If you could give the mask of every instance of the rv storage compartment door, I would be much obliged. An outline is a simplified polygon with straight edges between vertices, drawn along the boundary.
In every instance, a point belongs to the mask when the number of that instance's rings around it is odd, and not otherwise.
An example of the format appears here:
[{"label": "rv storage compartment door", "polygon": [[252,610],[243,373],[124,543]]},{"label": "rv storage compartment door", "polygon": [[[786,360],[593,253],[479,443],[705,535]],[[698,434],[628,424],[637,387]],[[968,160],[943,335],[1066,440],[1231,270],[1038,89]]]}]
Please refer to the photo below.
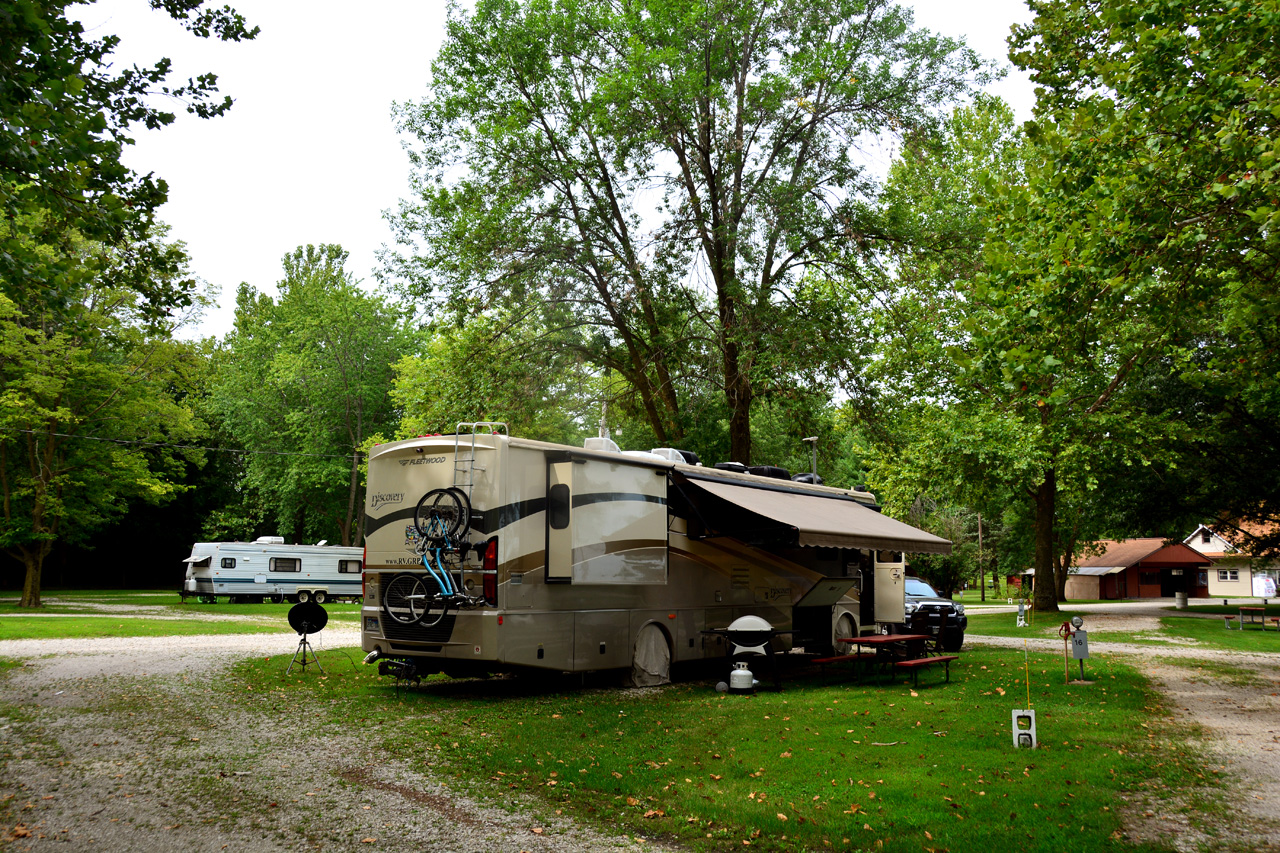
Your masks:
[{"label": "rv storage compartment door", "polygon": [[667,579],[667,477],[664,469],[587,459],[573,464],[573,580],[575,584],[665,584]]}]

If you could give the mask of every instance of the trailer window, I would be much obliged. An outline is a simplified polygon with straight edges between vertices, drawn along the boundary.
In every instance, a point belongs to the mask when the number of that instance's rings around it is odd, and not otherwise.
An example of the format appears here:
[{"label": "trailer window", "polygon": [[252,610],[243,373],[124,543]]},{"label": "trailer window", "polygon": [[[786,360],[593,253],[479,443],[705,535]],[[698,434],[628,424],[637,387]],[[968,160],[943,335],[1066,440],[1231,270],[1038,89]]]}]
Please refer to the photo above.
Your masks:
[{"label": "trailer window", "polygon": [[570,490],[567,484],[560,483],[551,486],[549,493],[548,508],[547,507],[549,525],[553,529],[559,530],[567,528],[570,522]]},{"label": "trailer window", "polygon": [[358,560],[339,560],[338,564],[340,573],[361,573],[362,569],[362,563]]},{"label": "trailer window", "polygon": [[270,559],[270,571],[275,572],[300,572],[300,558],[275,557]]},{"label": "trailer window", "polygon": [[225,557],[221,559],[220,564],[222,568],[227,569],[234,568],[236,565],[236,559],[232,557]]}]

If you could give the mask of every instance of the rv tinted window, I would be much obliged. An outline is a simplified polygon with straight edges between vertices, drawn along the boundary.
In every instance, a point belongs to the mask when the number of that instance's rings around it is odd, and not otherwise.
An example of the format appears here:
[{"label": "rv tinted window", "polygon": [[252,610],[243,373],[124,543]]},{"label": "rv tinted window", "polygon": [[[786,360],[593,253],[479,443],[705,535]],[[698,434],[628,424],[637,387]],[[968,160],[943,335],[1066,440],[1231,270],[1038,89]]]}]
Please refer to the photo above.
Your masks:
[{"label": "rv tinted window", "polygon": [[270,559],[270,570],[274,572],[300,572],[300,558],[293,558],[278,557]]},{"label": "rv tinted window", "polygon": [[362,569],[361,561],[357,560],[339,560],[339,573],[360,573]]},{"label": "rv tinted window", "polygon": [[236,563],[236,559],[231,557],[225,557],[221,559],[221,567],[227,569],[235,567]]},{"label": "rv tinted window", "polygon": [[554,484],[550,490],[547,510],[549,526],[553,529],[563,529],[569,526],[570,516],[570,490],[566,484]]}]

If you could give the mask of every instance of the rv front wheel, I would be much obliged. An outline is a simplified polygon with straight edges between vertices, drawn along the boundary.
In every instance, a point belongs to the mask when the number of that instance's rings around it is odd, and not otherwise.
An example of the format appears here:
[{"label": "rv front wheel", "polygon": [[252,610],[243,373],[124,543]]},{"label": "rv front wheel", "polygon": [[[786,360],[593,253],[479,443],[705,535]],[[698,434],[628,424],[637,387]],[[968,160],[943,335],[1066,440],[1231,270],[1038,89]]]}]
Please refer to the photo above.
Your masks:
[{"label": "rv front wheel", "polygon": [[851,615],[843,612],[838,618],[835,625],[833,639],[834,654],[839,655],[845,655],[852,654],[855,648],[853,644],[839,641],[843,639],[849,639],[855,636],[857,628]]},{"label": "rv front wheel", "polygon": [[301,603],[305,603],[311,600],[311,592],[304,590],[300,590],[297,594],[297,600]]},{"label": "rv front wheel", "polygon": [[658,625],[650,623],[641,628],[635,643],[631,679],[632,686],[639,687],[653,686],[670,683],[671,652],[665,633]]}]

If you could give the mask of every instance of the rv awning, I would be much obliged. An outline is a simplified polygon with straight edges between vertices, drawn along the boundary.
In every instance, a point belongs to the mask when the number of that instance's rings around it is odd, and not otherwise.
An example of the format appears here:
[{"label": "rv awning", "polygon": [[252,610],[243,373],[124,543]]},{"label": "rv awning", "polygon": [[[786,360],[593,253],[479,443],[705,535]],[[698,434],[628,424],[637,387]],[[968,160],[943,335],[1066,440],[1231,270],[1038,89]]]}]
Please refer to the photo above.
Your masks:
[{"label": "rv awning", "polygon": [[192,556],[184,559],[183,563],[194,564],[205,563],[211,561],[211,555],[207,555],[203,556]]},{"label": "rv awning", "polygon": [[1079,566],[1077,567],[1071,567],[1069,571],[1070,575],[1089,576],[1105,576],[1122,572],[1128,567],[1124,566],[1103,567],[1097,566]]},{"label": "rv awning", "polygon": [[715,533],[733,536],[747,542],[770,542],[803,546],[868,549],[947,554],[951,553],[951,542],[883,515],[849,498],[781,489],[756,488],[722,481],[680,477],[679,487],[693,506],[694,513]]}]

